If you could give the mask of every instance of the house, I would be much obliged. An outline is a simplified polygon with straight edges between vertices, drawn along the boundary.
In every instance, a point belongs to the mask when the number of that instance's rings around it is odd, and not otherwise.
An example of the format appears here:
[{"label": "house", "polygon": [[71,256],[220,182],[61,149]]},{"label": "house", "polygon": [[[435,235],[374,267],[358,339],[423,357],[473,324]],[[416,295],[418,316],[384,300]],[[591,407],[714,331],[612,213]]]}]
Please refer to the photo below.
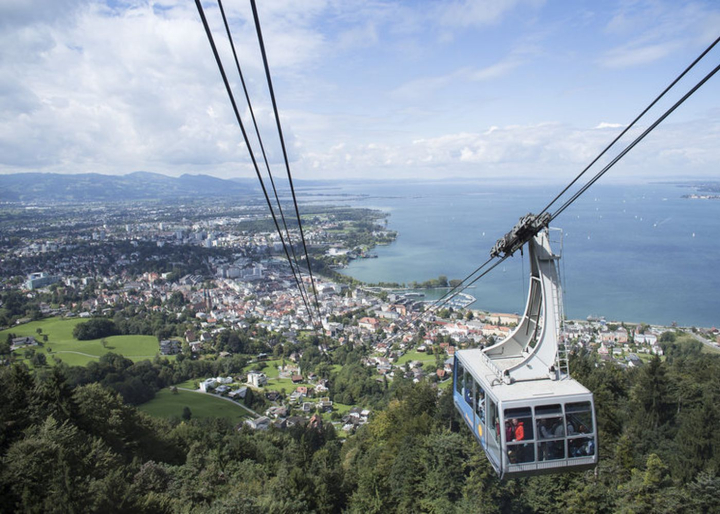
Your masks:
[{"label": "house", "polygon": [[636,333],[634,337],[635,344],[642,344],[653,345],[657,343],[658,339],[656,335],[647,333],[644,334]]},{"label": "house", "polygon": [[181,353],[181,342],[177,340],[161,340],[160,343],[160,353],[163,355],[175,355]]},{"label": "house", "polygon": [[651,353],[661,356],[664,355],[664,351],[662,347],[657,342],[651,345]]},{"label": "house", "polygon": [[318,429],[322,429],[323,422],[321,416],[317,414],[314,414],[310,419],[308,423],[308,427]]},{"label": "house", "polygon": [[330,411],[332,410],[333,402],[328,398],[330,397],[324,397],[319,399],[317,406],[322,410],[326,411]]},{"label": "house", "polygon": [[303,400],[307,396],[302,393],[297,391],[294,391],[289,395],[288,400],[293,403],[297,403]]},{"label": "house", "polygon": [[270,427],[271,423],[270,417],[263,416],[256,419],[250,419],[245,421],[245,424],[254,430],[266,430]]},{"label": "house", "polygon": [[285,418],[288,413],[288,408],[285,406],[273,406],[268,409],[266,413],[267,417],[272,417],[276,419],[279,418]]},{"label": "house", "polygon": [[628,367],[639,367],[643,365],[643,363],[641,359],[635,354],[632,353],[625,357],[628,363]]},{"label": "house", "polygon": [[231,389],[229,386],[225,385],[219,385],[215,390],[217,394],[219,394],[223,395],[228,393],[232,390]]},{"label": "house", "polygon": [[214,378],[209,378],[204,381],[199,383],[199,387],[200,391],[204,392],[208,392],[212,390],[214,390],[217,385],[217,380]]},{"label": "house", "polygon": [[34,346],[38,344],[34,337],[29,336],[27,337],[21,337],[13,338],[11,342],[11,350],[13,351],[25,347],[30,346]]},{"label": "house", "polygon": [[280,393],[276,391],[270,391],[265,394],[266,398],[270,401],[277,401],[280,397]]},{"label": "house", "polygon": [[246,397],[248,389],[248,388],[244,386],[232,391],[227,395],[231,398],[236,400],[243,399]]},{"label": "house", "polygon": [[379,326],[379,322],[376,318],[364,317],[358,321],[358,327],[362,330],[374,332]]},{"label": "house", "polygon": [[307,419],[303,417],[299,416],[292,416],[286,419],[286,428],[290,428],[294,426],[299,426],[297,425],[303,426],[307,423]]},{"label": "house", "polygon": [[296,375],[292,375],[291,379],[294,384],[300,383],[304,380],[303,379],[302,375],[294,374]]},{"label": "house", "polygon": [[249,371],[247,378],[247,383],[254,387],[259,388],[265,386],[267,383],[267,377],[264,373],[256,371]]}]

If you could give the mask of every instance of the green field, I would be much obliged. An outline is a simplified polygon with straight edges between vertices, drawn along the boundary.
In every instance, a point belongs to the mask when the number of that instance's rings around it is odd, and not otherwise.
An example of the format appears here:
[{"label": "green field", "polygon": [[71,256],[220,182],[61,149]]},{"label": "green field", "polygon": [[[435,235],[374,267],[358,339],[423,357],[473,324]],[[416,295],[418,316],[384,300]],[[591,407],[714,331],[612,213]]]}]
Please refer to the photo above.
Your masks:
[{"label": "green field", "polygon": [[198,390],[198,384],[204,380],[205,379],[193,378],[177,384],[175,384],[176,387],[194,390]]},{"label": "green field", "polygon": [[180,417],[185,406],[189,407],[193,418],[225,418],[235,422],[239,422],[250,417],[250,413],[231,401],[227,401],[210,394],[180,390],[177,394],[173,394],[169,389],[163,389],[157,393],[154,399],[137,407],[142,411],[152,416],[167,418],[176,416]]},{"label": "green field", "polygon": [[[103,347],[100,339],[84,341],[79,341],[73,337],[72,333],[75,325],[87,320],[77,318],[73,319],[49,318],[17,326],[0,332],[0,338],[6,339],[9,332],[19,336],[32,336],[44,346],[31,347],[37,352],[43,352],[47,354],[47,362],[52,365],[55,361],[51,357],[56,356],[68,365],[77,366],[83,366],[92,361],[97,361],[99,357],[109,352],[120,354],[134,361],[152,359],[159,351],[159,344],[157,338],[153,336],[130,335],[124,336],[113,336],[106,338],[107,346]],[[24,348],[15,352],[17,357],[24,359]],[[43,335],[48,335],[48,341],[43,344]],[[36,333],[38,328],[42,330],[41,334]]]},{"label": "green field", "polygon": [[[408,362],[413,361],[419,361],[424,363],[431,362],[435,363],[435,357],[432,353],[424,352],[419,352],[414,349],[409,351],[399,358],[396,364],[401,366]],[[443,361],[448,357],[443,357],[442,360]]]}]

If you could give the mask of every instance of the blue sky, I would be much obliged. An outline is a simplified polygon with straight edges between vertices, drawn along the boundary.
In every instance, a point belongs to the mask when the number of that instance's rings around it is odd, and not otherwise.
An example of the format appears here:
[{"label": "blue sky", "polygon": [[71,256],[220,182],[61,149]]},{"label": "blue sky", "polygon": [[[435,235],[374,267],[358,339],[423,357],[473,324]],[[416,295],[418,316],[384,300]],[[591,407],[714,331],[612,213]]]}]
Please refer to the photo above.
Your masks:
[{"label": "blue sky", "polygon": [[[259,0],[260,15],[295,178],[395,178],[564,181],[582,169],[646,104],[720,34],[720,4],[715,1],[560,1],[518,0],[445,1]],[[122,174],[140,170],[169,174],[204,173],[226,178],[255,175],[192,1],[3,0],[0,4],[0,173],[43,172]],[[638,181],[671,178],[720,178],[720,77],[715,77],[608,175],[608,180]],[[283,171],[248,1],[224,0],[261,128],[278,174]],[[203,2],[229,71],[233,70],[216,3]],[[682,85],[683,91],[720,62],[720,47]],[[234,78],[238,100],[242,91]]]}]

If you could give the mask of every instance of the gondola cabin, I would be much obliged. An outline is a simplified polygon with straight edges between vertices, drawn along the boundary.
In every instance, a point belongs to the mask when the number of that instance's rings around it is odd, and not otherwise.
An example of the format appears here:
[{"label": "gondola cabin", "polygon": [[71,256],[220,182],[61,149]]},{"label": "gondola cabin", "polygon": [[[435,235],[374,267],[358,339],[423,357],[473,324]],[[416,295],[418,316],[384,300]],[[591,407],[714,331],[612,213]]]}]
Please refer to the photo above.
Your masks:
[{"label": "gondola cabin", "polygon": [[484,450],[490,462],[501,477],[528,475],[591,468],[597,464],[598,456],[597,427],[592,393],[569,375],[567,349],[559,331],[562,318],[562,300],[558,266],[560,255],[550,250],[549,229],[532,230],[533,217],[525,217],[515,229],[495,246],[499,254],[510,248],[512,252],[521,247],[515,236],[530,228],[527,242],[531,272],[528,298],[524,314],[518,325],[507,338],[487,348],[462,350],[455,352],[453,379],[453,397],[456,408]]},{"label": "gondola cabin", "polygon": [[495,470],[502,477],[545,473],[572,469],[576,470],[594,467],[597,462],[597,432],[592,393],[574,379],[556,380],[547,379],[507,384],[495,377],[495,373],[484,364],[480,349],[456,351],[454,366],[454,402],[462,417],[482,447]]}]

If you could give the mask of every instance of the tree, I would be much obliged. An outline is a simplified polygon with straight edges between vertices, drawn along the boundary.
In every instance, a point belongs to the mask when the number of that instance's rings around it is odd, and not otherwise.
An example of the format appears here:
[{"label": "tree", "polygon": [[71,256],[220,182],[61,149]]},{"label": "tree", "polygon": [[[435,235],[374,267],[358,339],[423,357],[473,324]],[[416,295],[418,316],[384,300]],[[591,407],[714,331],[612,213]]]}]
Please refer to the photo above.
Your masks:
[{"label": "tree", "polygon": [[182,414],[181,416],[183,420],[188,421],[191,419],[192,415],[190,408],[187,406],[186,405],[183,409]]},{"label": "tree", "polygon": [[84,323],[79,323],[73,330],[73,336],[79,340],[89,340],[101,338],[119,334],[120,333],[114,321],[106,318],[94,318]]},{"label": "tree", "polygon": [[649,363],[641,369],[637,381],[632,390],[633,403],[638,407],[635,411],[640,418],[640,424],[646,428],[655,429],[671,420],[673,413],[673,407],[670,392],[675,390],[671,383],[666,371],[666,366],[656,354]]},{"label": "tree", "polygon": [[47,358],[45,353],[41,352],[36,352],[31,359],[31,362],[35,368],[47,366]]}]

